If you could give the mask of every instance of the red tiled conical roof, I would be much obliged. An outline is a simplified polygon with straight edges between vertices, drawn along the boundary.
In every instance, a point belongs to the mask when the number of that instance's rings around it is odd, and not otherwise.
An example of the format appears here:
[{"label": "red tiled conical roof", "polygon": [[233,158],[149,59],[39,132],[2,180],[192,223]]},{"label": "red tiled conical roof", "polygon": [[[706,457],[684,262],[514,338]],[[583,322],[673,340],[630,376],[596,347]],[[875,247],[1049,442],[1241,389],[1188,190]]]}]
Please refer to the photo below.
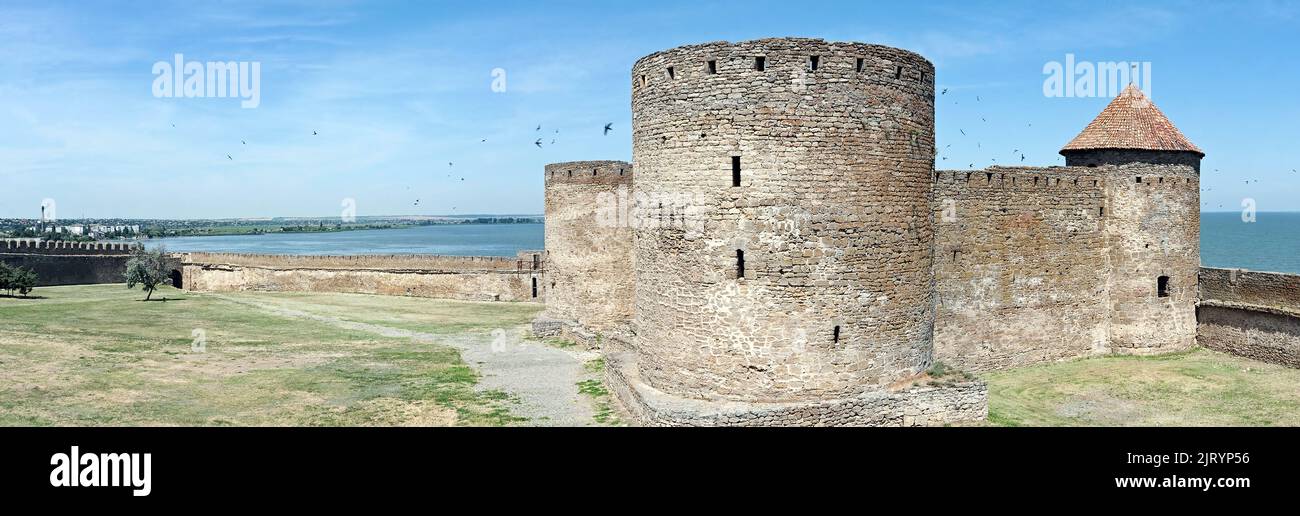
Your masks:
[{"label": "red tiled conical roof", "polygon": [[1204,153],[1184,136],[1146,96],[1135,84],[1129,84],[1084,130],[1064,147],[1061,152],[1076,150],[1128,149],[1195,152],[1204,158]]}]

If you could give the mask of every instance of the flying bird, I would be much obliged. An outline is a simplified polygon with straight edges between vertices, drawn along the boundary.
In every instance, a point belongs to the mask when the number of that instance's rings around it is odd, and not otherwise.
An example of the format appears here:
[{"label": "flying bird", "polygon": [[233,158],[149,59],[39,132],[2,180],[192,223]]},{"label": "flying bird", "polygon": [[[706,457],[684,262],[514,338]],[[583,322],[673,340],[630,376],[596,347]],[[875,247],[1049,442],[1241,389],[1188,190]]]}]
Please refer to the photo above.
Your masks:
[{"label": "flying bird", "polygon": [[963,136],[967,134],[963,131],[965,130],[960,129],[959,130]]},{"label": "flying bird", "polygon": [[540,148],[542,147],[542,140],[539,138],[534,142],[537,147]]},{"label": "flying bird", "polygon": [[318,135],[317,131],[313,130],[313,135]]},{"label": "flying bird", "polygon": [[604,129],[604,134],[607,135],[612,129],[612,122],[610,123],[605,124]]},{"label": "flying bird", "polygon": [[539,124],[536,129],[536,131],[540,131],[542,126],[540,125],[542,124]]},{"label": "flying bird", "polygon": [[941,93],[941,95],[945,95],[948,90],[948,88],[944,88]]},{"label": "flying bird", "polygon": [[246,141],[242,140],[241,139],[241,144],[242,144],[246,145]]},{"label": "flying bird", "polygon": [[229,160],[233,160],[233,156],[232,158],[231,155],[228,154],[227,156]]}]

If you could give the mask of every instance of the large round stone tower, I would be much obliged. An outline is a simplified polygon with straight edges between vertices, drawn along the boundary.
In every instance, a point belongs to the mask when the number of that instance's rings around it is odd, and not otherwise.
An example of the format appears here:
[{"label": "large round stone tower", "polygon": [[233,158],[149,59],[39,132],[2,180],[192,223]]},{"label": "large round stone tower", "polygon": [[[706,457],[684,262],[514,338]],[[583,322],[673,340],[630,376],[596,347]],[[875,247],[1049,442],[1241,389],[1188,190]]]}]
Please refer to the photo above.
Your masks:
[{"label": "large round stone tower", "polygon": [[934,67],[916,53],[878,45],[784,38],[732,43],[720,42],[674,48],[639,59],[632,71],[633,146],[637,200],[634,344],[640,376],[654,388],[672,395],[698,399],[766,402],[812,401],[850,396],[912,376],[930,366],[932,347],[932,234],[929,201],[933,165]]},{"label": "large round stone tower", "polygon": [[575,324],[578,330],[612,335],[625,333],[631,318],[632,306],[632,236],[626,214],[633,182],[633,165],[622,161],[578,161],[550,164],[545,167],[545,192],[546,306],[544,318]]}]

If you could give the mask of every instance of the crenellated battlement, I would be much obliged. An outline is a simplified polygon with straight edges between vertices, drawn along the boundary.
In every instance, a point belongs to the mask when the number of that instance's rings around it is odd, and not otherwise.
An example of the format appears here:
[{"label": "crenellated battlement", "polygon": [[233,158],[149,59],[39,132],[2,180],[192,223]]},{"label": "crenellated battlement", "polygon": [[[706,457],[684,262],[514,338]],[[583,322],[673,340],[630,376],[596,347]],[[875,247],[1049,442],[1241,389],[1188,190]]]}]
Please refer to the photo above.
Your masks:
[{"label": "crenellated battlement", "polygon": [[113,242],[75,242],[53,241],[33,239],[2,239],[0,243],[0,253],[19,253],[57,255],[124,255],[129,254],[133,248],[141,244],[135,243]]},{"label": "crenellated battlement", "polygon": [[621,161],[603,160],[601,161],[579,161],[555,163],[546,165],[544,173],[545,179],[545,184],[583,184],[602,185],[633,184],[633,164]]},{"label": "crenellated battlement", "polygon": [[940,170],[935,172],[935,183],[939,186],[953,185],[974,188],[1030,189],[1037,188],[1073,188],[1094,189],[1103,187],[1105,178],[1097,174],[1097,170],[1084,167],[1008,167],[996,166],[980,170]]},{"label": "crenellated battlement", "polygon": [[634,64],[632,72],[632,90],[634,101],[643,97],[674,97],[680,94],[695,94],[709,90],[729,90],[737,86],[769,88],[773,86],[814,90],[851,88],[855,85],[883,86],[924,97],[933,106],[934,66],[917,53],[882,45],[847,42],[830,42],[814,38],[769,38],[734,43],[723,41],[678,47],[645,56]]}]

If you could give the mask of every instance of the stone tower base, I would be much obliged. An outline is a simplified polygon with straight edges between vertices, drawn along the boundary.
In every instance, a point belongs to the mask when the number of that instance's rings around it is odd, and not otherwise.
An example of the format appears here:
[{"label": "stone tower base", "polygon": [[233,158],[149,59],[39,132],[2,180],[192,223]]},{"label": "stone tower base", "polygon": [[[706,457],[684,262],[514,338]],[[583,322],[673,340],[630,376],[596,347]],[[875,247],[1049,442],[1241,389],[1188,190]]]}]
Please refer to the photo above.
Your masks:
[{"label": "stone tower base", "polygon": [[[534,319],[531,324],[533,336],[537,338],[555,338],[567,340],[591,350],[603,349],[608,345],[606,341],[611,339],[601,332],[583,326],[576,322],[551,318],[544,314]],[[615,338],[619,338],[619,333],[610,333]]]},{"label": "stone tower base", "polygon": [[963,382],[947,387],[912,387],[895,392],[883,390],[865,393],[851,398],[798,403],[713,402],[679,397],[662,392],[642,381],[638,374],[634,352],[609,350],[605,355],[606,381],[625,407],[641,424],[651,426],[889,426],[894,427],[933,426],[984,421],[987,417],[987,385],[980,381]]}]

